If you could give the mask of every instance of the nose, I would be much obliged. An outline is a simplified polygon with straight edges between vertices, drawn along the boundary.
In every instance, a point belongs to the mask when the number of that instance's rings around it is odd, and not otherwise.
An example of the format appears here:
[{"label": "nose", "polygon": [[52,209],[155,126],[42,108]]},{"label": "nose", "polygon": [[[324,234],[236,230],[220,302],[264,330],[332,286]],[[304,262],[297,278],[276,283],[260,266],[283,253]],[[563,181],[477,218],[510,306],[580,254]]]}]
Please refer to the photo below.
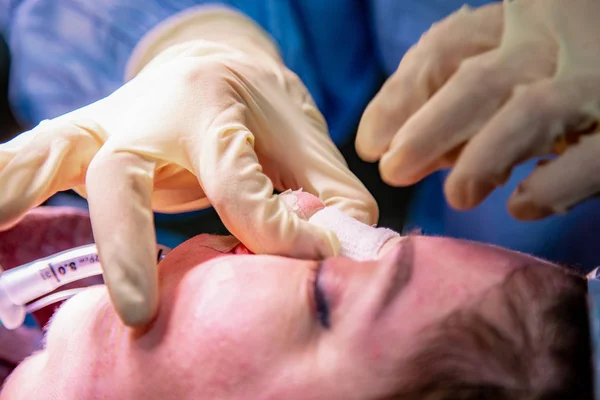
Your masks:
[{"label": "nose", "polygon": [[340,245],[340,255],[358,261],[365,261],[378,259],[381,254],[382,247],[392,239],[397,239],[401,236],[392,230],[385,228],[378,228],[370,226],[356,220],[333,207],[326,207],[316,212],[308,221],[312,223],[332,231],[337,235]]}]

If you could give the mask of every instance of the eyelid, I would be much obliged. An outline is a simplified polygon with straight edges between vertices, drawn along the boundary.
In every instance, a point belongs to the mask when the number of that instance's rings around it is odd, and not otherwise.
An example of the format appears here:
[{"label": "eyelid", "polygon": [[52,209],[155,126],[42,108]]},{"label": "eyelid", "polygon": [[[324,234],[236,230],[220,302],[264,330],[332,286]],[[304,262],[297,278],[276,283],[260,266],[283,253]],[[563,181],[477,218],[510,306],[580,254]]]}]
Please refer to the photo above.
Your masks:
[{"label": "eyelid", "polygon": [[308,276],[306,287],[306,291],[308,304],[310,312],[310,318],[314,321],[318,322],[321,327],[326,328],[320,320],[319,309],[319,305],[317,299],[318,294],[319,290],[318,284],[318,280],[322,267],[322,263],[318,262],[313,264],[310,269]]},{"label": "eyelid", "polygon": [[309,268],[308,277],[306,285],[306,295],[310,313],[311,318],[316,318],[317,314],[317,307],[314,290],[315,290],[315,285],[317,277],[320,267],[320,262],[319,264],[315,264]]},{"label": "eyelid", "polygon": [[330,314],[330,308],[327,297],[327,293],[325,293],[321,284],[320,280],[323,263],[319,263],[313,282],[313,293],[315,304],[315,313],[316,317],[326,330],[331,327]]}]

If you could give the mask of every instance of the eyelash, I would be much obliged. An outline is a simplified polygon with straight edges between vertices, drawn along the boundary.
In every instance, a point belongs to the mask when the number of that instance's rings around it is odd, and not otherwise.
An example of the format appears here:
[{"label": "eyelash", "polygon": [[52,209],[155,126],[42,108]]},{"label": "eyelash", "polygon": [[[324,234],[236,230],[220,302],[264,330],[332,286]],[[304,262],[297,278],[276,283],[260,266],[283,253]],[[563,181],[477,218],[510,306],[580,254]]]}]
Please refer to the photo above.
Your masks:
[{"label": "eyelash", "polygon": [[329,329],[331,325],[330,322],[330,313],[329,306],[327,302],[326,297],[320,287],[320,274],[323,267],[319,264],[313,284],[313,289],[315,301],[316,305],[317,317],[319,321],[324,328]]}]

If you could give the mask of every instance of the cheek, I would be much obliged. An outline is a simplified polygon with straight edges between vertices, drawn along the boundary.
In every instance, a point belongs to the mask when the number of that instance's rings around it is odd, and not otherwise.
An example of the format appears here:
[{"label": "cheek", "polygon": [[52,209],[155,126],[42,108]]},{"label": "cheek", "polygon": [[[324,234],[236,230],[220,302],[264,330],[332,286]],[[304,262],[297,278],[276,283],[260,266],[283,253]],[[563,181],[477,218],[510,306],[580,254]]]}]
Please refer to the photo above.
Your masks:
[{"label": "cheek", "polygon": [[188,322],[191,331],[198,335],[205,335],[209,333],[226,333],[230,336],[238,336],[242,338],[251,338],[253,331],[259,331],[266,326],[261,323],[271,318],[275,312],[271,304],[283,298],[283,293],[278,293],[272,290],[272,286],[268,279],[263,279],[252,274],[237,270],[228,265],[224,265],[215,270],[209,272],[199,287],[195,287],[194,282],[184,282],[181,289],[184,292],[194,292],[188,302],[179,302],[178,306],[182,311],[181,319]]},{"label": "cheek", "polygon": [[0,396],[0,400],[19,400],[44,398],[41,396],[51,396],[51,393],[55,391],[54,387],[48,384],[51,380],[46,378],[48,374],[47,372],[47,360],[45,352],[39,352],[27,359],[19,365],[1,388]]},{"label": "cheek", "polygon": [[94,344],[106,339],[104,335],[114,318],[105,317],[110,308],[108,301],[108,294],[105,287],[89,288],[63,303],[51,318],[46,335],[46,348],[51,352],[79,359],[83,358],[90,349],[94,349]]},{"label": "cheek", "polygon": [[210,371],[227,371],[227,376],[213,376],[213,379],[228,380],[238,376],[255,376],[277,361],[291,345],[287,329],[290,321],[297,308],[297,302],[292,291],[286,289],[279,279],[276,285],[270,276],[266,276],[220,264],[219,269],[207,270],[206,275],[198,279],[183,280],[179,289],[181,293],[191,293],[191,296],[182,296],[174,307],[169,335],[177,346],[170,346],[178,359],[190,360],[190,353],[204,365],[209,364],[205,370]]}]

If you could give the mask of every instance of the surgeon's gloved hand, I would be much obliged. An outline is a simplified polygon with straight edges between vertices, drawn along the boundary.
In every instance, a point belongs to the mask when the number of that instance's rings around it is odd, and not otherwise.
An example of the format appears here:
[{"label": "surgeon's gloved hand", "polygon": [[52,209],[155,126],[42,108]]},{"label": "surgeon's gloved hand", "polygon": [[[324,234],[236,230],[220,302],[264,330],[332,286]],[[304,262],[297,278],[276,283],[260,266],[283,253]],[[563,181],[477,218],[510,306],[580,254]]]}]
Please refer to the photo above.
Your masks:
[{"label": "surgeon's gloved hand", "polygon": [[0,147],[0,229],[5,229],[18,221],[27,211],[58,191],[73,188],[88,198],[95,240],[98,246],[106,283],[118,313],[128,326],[141,326],[150,322],[157,312],[158,301],[153,210],[161,212],[181,212],[214,206],[227,228],[253,252],[279,254],[302,258],[319,258],[337,254],[338,243],[334,233],[304,221],[289,211],[273,191],[300,188],[317,195],[325,204],[335,206],[361,221],[371,224],[377,221],[377,206],[367,190],[350,171],[329,136],[326,124],[300,79],[284,66],[275,47],[262,30],[244,16],[228,10],[198,8],[163,23],[142,40],[134,52],[128,69],[131,80],[109,97],[56,119],[45,122]]},{"label": "surgeon's gloved hand", "polygon": [[600,191],[600,139],[597,123],[600,119],[600,5],[597,0],[507,0],[473,10],[466,7],[434,26],[407,54],[396,71],[368,107],[361,121],[356,146],[359,153],[365,160],[380,161],[380,171],[384,180],[393,185],[410,185],[439,169],[454,166],[445,184],[445,192],[450,205],[460,209],[472,208],[479,203],[496,187],[504,183],[515,165],[529,158],[558,155],[556,159],[542,164],[523,182],[509,200],[509,211],[519,219],[535,219],[562,212]]}]

